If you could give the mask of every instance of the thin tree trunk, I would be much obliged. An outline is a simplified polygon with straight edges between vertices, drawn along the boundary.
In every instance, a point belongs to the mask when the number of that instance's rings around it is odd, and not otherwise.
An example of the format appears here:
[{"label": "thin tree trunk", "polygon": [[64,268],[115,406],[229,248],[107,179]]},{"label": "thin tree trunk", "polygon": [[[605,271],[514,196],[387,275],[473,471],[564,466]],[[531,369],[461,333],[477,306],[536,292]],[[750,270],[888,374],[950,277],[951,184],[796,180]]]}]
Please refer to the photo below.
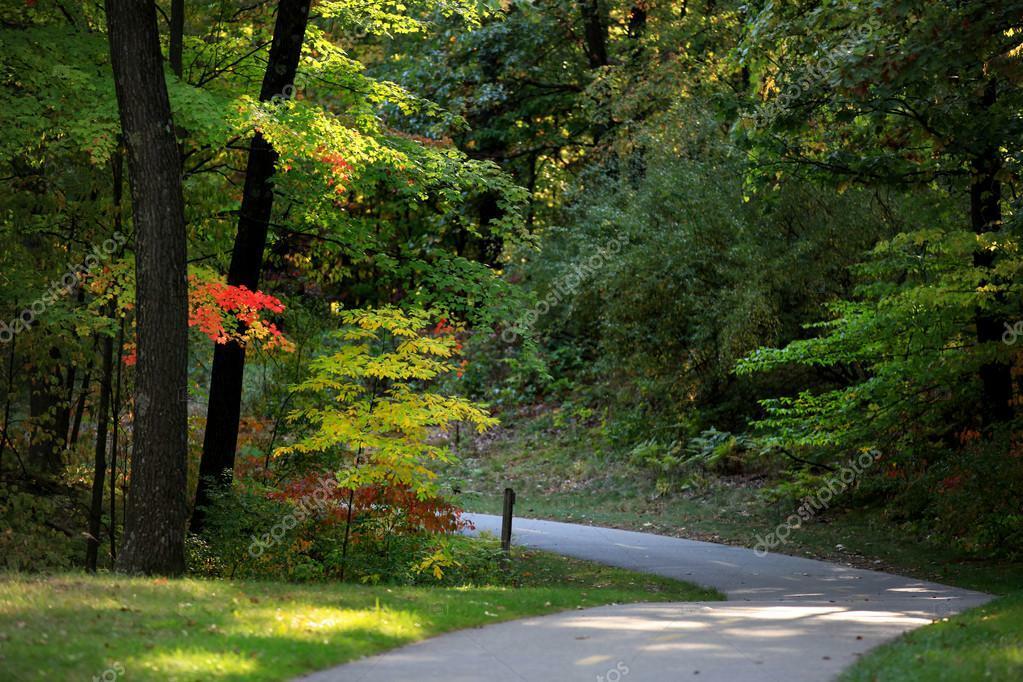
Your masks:
[{"label": "thin tree trunk", "polygon": [[[119,327],[116,355],[116,374],[111,419],[112,437],[110,445],[110,463],[111,467],[110,484],[110,502],[109,527],[108,531],[110,544],[111,562],[115,561],[117,556],[116,492],[117,488],[117,458],[119,443],[119,430],[121,410],[121,397],[125,319],[121,317]],[[125,489],[122,483],[122,494]]]},{"label": "thin tree trunk", "polygon": [[[100,544],[103,492],[106,474],[106,452],[108,436],[108,421],[111,395],[113,340],[109,335],[104,335],[102,352],[102,372],[100,386],[100,398],[96,417],[97,421],[97,429],[95,451],[95,460],[89,517],[89,536],[87,542],[86,569],[94,573],[97,569],[98,552]],[[110,306],[110,315],[114,314],[113,306]]]},{"label": "thin tree trunk", "polygon": [[0,432],[0,472],[2,472],[2,458],[9,440],[9,433],[11,406],[15,372],[16,342],[16,334],[11,337],[9,352],[7,375],[7,384],[5,396],[5,403],[2,427],[2,432]]},{"label": "thin tree trunk", "polygon": [[629,39],[636,41],[640,40],[645,32],[648,17],[646,5],[642,3],[635,3],[631,8],[629,13],[628,28],[628,35]]},{"label": "thin tree trunk", "polygon": [[61,405],[58,411],[57,428],[62,429],[60,433],[61,443],[61,452],[69,453],[70,443],[70,433],[73,423],[76,405],[75,396],[75,389],[77,381],[77,365],[72,361],[68,363],[65,375],[65,390]]},{"label": "thin tree trunk", "polygon": [[178,399],[187,383],[187,250],[180,161],[164,73],[155,4],[144,0],[105,0],[108,35],[122,129],[128,160],[136,243],[137,362],[135,396],[136,411],[127,525],[117,567],[121,572],[174,575],[183,573],[187,475],[187,416],[184,404]]},{"label": "thin tree trunk", "polygon": [[586,52],[590,68],[594,69],[609,65],[607,45],[608,31],[603,15],[599,0],[580,0],[579,6],[583,24]]},{"label": "thin tree trunk", "polygon": [[171,69],[179,79],[183,77],[183,45],[184,23],[184,0],[171,0],[169,47],[169,58]]},{"label": "thin tree trunk", "polygon": [[78,398],[74,403],[73,416],[71,424],[70,432],[67,439],[67,447],[71,448],[76,445],[79,437],[85,409],[91,385],[92,373],[94,365],[93,359],[91,357],[82,380]]},{"label": "thin tree trunk", "polygon": [[[211,377],[205,434],[191,527],[194,532],[202,532],[205,506],[210,503],[213,491],[228,489],[231,483],[237,446],[245,356],[245,348],[234,342],[215,345]],[[272,181],[278,154],[260,132],[250,142],[243,196],[239,214],[239,223],[227,279],[229,285],[243,285],[254,291],[258,289],[274,198]],[[310,0],[280,0],[268,62],[260,94],[260,101],[268,101],[294,83],[308,21]]]},{"label": "thin tree trunk", "polygon": [[[108,530],[111,565],[115,564],[117,556],[116,493],[118,439],[121,408],[121,381],[123,362],[125,320],[122,314],[119,318],[118,339],[114,359],[116,375],[116,387],[114,392],[111,419],[112,437],[110,447],[110,506]],[[115,232],[120,232],[123,225],[123,194],[124,148],[122,139],[113,158],[112,168],[114,213],[113,217]],[[115,299],[113,309],[117,311],[118,305]]]},{"label": "thin tree trunk", "polygon": [[[600,0],[579,0],[579,6],[583,24],[585,50],[590,69],[595,70],[609,65],[608,40],[608,26]],[[591,132],[594,144],[599,146],[601,141],[605,137],[611,126],[610,118],[603,113],[599,113],[597,119],[591,122]],[[602,102],[602,106],[607,106],[607,102]]]},{"label": "thin tree trunk", "polygon": [[350,537],[351,525],[353,518],[353,512],[355,489],[351,487],[347,502],[346,524],[343,539],[341,553],[341,562],[339,580],[343,582],[346,570],[347,554]]}]

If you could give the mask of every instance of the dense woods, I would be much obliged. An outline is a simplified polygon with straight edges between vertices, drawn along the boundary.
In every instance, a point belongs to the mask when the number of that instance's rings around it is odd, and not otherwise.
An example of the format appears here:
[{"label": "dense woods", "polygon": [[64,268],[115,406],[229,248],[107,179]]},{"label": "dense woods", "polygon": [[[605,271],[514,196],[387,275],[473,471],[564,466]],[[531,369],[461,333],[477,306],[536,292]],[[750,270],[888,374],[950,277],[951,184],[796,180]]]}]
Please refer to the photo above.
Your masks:
[{"label": "dense woods", "polygon": [[873,462],[843,494],[843,501],[900,524],[909,537],[964,551],[1016,560],[1023,549],[1023,448],[1018,433],[1023,382],[1023,270],[1018,213],[1023,128],[1023,3],[999,1],[785,2],[559,0],[364,2],[360,0],[128,1],[3,0],[0,6],[0,199],[3,416],[0,434],[0,556],[8,569],[101,568],[137,573],[417,582],[470,569],[447,535],[463,527],[457,484],[437,476],[466,440],[525,410],[559,409],[597,436],[648,495],[682,496],[706,476],[752,475],[767,495],[794,508],[842,465],[866,453]]}]

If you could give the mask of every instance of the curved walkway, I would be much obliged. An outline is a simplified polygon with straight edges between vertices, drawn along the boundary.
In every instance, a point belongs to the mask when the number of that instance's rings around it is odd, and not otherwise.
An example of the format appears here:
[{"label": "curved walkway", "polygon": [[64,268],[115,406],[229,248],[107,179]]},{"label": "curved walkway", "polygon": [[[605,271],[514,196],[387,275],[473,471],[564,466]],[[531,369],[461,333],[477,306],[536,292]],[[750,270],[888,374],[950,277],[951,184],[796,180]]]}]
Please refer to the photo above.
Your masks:
[{"label": "curved walkway", "polygon": [[[893,575],[778,554],[759,556],[748,549],[635,532],[538,520],[515,519],[514,543],[639,571],[652,573],[713,587],[727,595],[728,602],[613,605],[520,620],[451,633],[303,678],[317,682],[673,682],[684,680],[735,682],[812,682],[832,679],[865,651],[908,630],[989,600],[989,595]],[[470,514],[478,530],[499,534],[500,517]]]}]

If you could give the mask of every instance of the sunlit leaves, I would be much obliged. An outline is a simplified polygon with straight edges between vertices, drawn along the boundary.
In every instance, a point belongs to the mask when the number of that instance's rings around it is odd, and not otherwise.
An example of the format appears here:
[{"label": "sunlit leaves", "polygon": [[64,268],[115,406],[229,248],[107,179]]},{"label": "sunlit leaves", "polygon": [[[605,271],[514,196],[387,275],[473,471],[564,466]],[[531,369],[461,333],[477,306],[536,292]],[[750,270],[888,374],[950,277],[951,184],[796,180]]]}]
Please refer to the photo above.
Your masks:
[{"label": "sunlit leaves", "polygon": [[339,477],[343,488],[382,484],[407,486],[422,496],[433,495],[431,461],[448,461],[451,455],[445,446],[432,443],[433,436],[457,422],[466,423],[481,431],[497,423],[482,407],[463,398],[443,394],[437,390],[436,380],[453,373],[457,367],[452,361],[459,345],[452,331],[442,325],[429,329],[429,314],[389,307],[339,312],[343,327],[332,334],[334,348],[313,360],[311,376],[295,388],[307,397],[309,406],[292,411],[291,420],[306,427],[305,437],[278,450],[277,455],[334,452],[341,466]]}]

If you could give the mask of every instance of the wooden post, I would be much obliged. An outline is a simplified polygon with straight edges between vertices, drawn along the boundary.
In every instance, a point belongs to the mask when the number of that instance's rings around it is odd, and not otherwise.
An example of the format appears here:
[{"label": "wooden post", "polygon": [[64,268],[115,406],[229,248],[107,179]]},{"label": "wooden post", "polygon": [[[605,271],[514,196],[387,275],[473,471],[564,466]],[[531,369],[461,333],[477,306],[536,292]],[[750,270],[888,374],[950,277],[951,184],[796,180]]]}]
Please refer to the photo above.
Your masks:
[{"label": "wooden post", "polygon": [[515,493],[512,488],[506,488],[504,492],[503,517],[501,537],[501,549],[506,552],[510,550],[512,530],[512,525],[513,509],[515,501]]}]

